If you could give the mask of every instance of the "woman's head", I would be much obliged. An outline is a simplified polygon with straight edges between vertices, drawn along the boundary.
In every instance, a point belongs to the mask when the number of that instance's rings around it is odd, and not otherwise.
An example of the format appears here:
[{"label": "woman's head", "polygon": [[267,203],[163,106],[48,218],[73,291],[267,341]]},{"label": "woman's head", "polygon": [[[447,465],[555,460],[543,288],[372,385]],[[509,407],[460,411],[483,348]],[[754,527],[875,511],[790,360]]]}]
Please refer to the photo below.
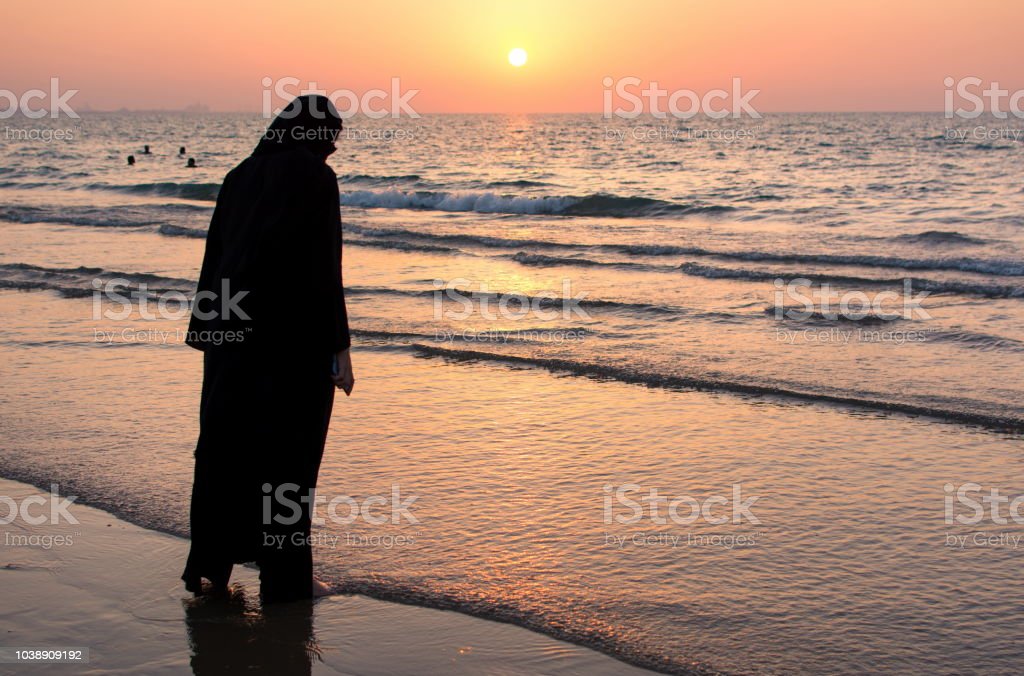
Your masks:
[{"label": "woman's head", "polygon": [[254,154],[268,153],[302,146],[307,148],[317,155],[325,158],[336,150],[335,142],[343,127],[341,118],[337,110],[326,96],[310,94],[298,97],[288,104],[272,122],[259,143]]}]

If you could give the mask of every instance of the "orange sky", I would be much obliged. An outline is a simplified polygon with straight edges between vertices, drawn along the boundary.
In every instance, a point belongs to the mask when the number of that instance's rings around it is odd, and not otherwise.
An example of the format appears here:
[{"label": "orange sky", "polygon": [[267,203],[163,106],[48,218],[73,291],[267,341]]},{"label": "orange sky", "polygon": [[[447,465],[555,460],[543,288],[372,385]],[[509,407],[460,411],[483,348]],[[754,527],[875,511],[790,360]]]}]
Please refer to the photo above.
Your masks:
[{"label": "orange sky", "polygon": [[[79,88],[72,105],[99,108],[179,108],[199,102],[215,110],[260,110],[263,77],[294,77],[319,83],[325,90],[388,88],[391,77],[400,77],[403,89],[420,89],[413,102],[417,112],[569,112],[602,110],[603,77],[633,76],[699,92],[728,87],[733,77],[741,77],[745,89],[761,89],[756,101],[758,111],[815,110],[942,110],[944,77],[974,75],[1016,90],[1024,86],[1019,49],[1024,3],[1014,0],[773,0],[577,0],[422,0],[415,2],[266,1],[218,2],[214,0],[51,2],[5,4],[5,39],[0,41],[1,87],[18,92],[47,85],[51,76],[59,76],[63,88]],[[507,64],[507,52],[515,46],[528,50],[530,62],[519,70]]]}]

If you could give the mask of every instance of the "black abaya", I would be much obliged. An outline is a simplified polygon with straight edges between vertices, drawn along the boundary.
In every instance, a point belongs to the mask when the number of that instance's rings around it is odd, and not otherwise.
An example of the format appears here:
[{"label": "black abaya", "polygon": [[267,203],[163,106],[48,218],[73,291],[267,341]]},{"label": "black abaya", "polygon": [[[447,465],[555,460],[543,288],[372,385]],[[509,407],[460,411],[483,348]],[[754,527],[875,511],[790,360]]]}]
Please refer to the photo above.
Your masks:
[{"label": "black abaya", "polygon": [[[274,498],[281,488],[296,503],[315,488],[334,397],[330,372],[332,356],[350,345],[340,268],[341,244],[338,190],[335,174],[324,162],[327,153],[322,142],[297,141],[280,136],[261,142],[254,153],[226,176],[211,223],[197,295],[215,293],[217,298],[196,300],[186,343],[204,352],[204,373],[190,522],[192,543],[183,578],[188,589],[199,592],[204,577],[216,587],[226,586],[234,563],[257,562],[261,571],[261,592],[265,601],[308,598],[312,590],[312,558],[309,540],[311,501],[304,502],[298,521],[282,524],[267,516],[287,517],[294,511]],[[331,125],[333,121],[299,116],[290,120],[276,120],[270,129]],[[226,296],[234,297],[234,306],[221,303]]]}]

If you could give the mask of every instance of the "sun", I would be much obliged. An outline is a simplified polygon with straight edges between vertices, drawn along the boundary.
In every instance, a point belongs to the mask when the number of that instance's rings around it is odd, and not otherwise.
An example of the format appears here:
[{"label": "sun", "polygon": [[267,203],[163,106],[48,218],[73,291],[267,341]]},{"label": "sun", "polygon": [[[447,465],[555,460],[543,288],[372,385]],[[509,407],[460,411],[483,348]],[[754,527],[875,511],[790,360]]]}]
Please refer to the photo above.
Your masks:
[{"label": "sun", "polygon": [[521,48],[513,48],[508,55],[508,60],[510,64],[516,67],[520,67],[526,64],[528,56],[526,51]]}]

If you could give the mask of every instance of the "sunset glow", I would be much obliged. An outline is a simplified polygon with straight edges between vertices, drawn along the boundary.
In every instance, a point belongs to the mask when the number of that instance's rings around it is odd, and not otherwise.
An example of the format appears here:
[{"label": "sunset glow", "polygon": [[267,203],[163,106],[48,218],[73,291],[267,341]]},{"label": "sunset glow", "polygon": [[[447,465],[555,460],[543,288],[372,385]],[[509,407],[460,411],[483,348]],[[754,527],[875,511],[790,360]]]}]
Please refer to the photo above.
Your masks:
[{"label": "sunset glow", "polygon": [[510,64],[516,67],[520,67],[526,64],[528,57],[526,51],[520,48],[515,48],[509,52],[508,59]]},{"label": "sunset glow", "polygon": [[[104,4],[107,20],[97,21],[89,4],[61,3],[59,11],[46,11],[31,3],[15,3],[5,9],[7,25],[18,26],[0,46],[6,87],[17,90],[35,87],[57,73],[68,86],[82,90],[75,102],[99,109],[176,109],[200,102],[213,110],[259,110],[261,77],[296,77],[330,90],[343,87],[358,91],[384,86],[398,76],[405,87],[420,90],[415,103],[421,112],[600,112],[602,78],[635,76],[667,86],[702,91],[726,86],[734,76],[763,91],[757,102],[765,111],[860,110],[941,110],[943,77],[977,75],[1015,90],[1024,86],[1016,45],[1024,4],[980,0],[950,21],[952,4],[920,0],[895,3],[880,0],[768,3],[746,0],[724,3],[686,3],[646,0],[628,8],[614,2],[542,2],[534,0],[495,3],[443,0],[433,3],[404,3],[383,21],[373,4],[299,3],[292,5],[256,0],[243,6],[190,0],[154,4],[112,0]],[[504,57],[511,48],[521,48],[530,55],[528,81]],[[496,59],[495,44],[505,47]]]}]

